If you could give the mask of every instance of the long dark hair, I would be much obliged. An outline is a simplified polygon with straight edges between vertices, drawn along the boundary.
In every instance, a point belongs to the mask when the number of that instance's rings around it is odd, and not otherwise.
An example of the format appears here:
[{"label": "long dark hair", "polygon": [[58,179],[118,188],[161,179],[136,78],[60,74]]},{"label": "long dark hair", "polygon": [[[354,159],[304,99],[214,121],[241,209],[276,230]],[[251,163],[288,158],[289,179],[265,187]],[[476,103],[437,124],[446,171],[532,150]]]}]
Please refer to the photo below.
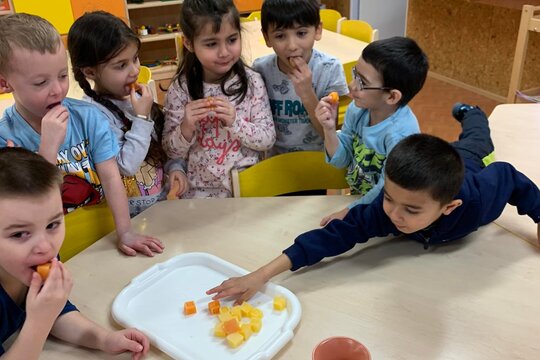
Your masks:
[{"label": "long dark hair", "polygon": [[[232,0],[185,0],[182,5],[180,20],[180,26],[184,37],[193,44],[194,40],[198,33],[207,23],[211,22],[215,33],[219,32],[222,21],[230,21],[232,26],[239,31],[241,30],[239,14]],[[188,50],[184,44],[183,56],[176,73],[175,78],[181,87],[180,78],[183,74],[186,78],[188,91],[192,99],[200,99],[204,97],[203,86],[203,81],[204,71],[200,62],[194,53]],[[228,96],[232,96],[240,102],[242,102],[247,92],[249,83],[246,73],[245,65],[241,57],[221,79],[221,89],[224,94]],[[225,82],[235,74],[239,76],[239,80],[225,88]]]},{"label": "long dark hair", "polygon": [[[109,13],[102,11],[88,12],[76,20],[70,29],[68,35],[68,47],[75,80],[79,83],[85,94],[108,109],[124,123],[123,132],[128,131],[132,125],[122,110],[107,98],[95,92],[81,70],[86,67],[93,67],[105,63],[115,57],[131,43],[140,48],[140,40],[132,30],[120,19]],[[154,129],[158,139],[152,138],[146,160],[164,162],[166,157],[161,145],[161,141],[164,123],[164,116],[159,104],[153,103],[150,116],[154,122]]]}]

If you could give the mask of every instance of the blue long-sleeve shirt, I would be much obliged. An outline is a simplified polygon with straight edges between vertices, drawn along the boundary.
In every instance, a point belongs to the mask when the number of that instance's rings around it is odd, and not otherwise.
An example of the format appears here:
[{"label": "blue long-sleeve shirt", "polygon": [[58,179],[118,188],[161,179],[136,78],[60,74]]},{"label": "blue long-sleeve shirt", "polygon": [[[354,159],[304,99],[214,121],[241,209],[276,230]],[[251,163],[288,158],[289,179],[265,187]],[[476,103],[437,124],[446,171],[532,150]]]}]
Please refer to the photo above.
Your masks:
[{"label": "blue long-sleeve shirt", "polygon": [[361,194],[361,197],[347,207],[351,208],[359,204],[369,204],[379,195],[384,185],[384,167],[388,154],[399,141],[412,134],[419,133],[420,129],[416,118],[409,106],[401,106],[391,115],[378,124],[370,125],[370,114],[369,110],[357,107],[352,101],[347,109],[342,130],[337,134],[339,142],[337,149],[332,157],[326,156],[327,162],[338,168],[348,167],[346,178],[353,194]]},{"label": "blue long-sleeve shirt", "polygon": [[[470,161],[465,159],[466,169],[464,181],[458,194],[455,198],[463,201],[462,205],[448,215],[443,215],[427,228],[410,234],[405,234],[408,238],[422,242],[426,245],[446,242],[462,238],[475,231],[481,226],[488,224],[499,217],[507,203],[516,206],[520,215],[527,215],[536,223],[540,222],[540,190],[532,181],[508,163],[496,162],[479,171],[470,170],[476,166]],[[313,265],[326,257],[339,255],[351,249],[358,243],[367,242],[370,238],[401,234],[383,210],[383,192],[370,204],[362,204],[352,208],[343,220],[333,220],[325,228],[313,230],[300,235],[291,246],[283,251],[291,259],[293,271],[305,266]]]}]

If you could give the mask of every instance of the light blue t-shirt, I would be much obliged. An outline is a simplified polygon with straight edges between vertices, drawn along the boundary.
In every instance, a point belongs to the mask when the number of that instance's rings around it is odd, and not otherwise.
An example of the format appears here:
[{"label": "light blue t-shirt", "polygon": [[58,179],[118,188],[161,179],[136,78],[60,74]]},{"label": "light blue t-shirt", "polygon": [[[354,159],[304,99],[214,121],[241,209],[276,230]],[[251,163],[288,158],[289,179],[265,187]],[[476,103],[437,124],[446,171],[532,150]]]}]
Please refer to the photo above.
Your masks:
[{"label": "light blue t-shirt", "polygon": [[[316,131],[312,125],[308,114],[300,98],[296,93],[292,82],[285,73],[279,70],[277,60],[277,54],[272,54],[256,59],[253,64],[253,69],[261,74],[265,82],[270,103],[276,131],[276,141],[271,154],[277,154],[295,151],[323,151],[324,140]],[[313,49],[308,66],[312,73],[312,86],[318,99],[326,96],[331,92],[336,91],[340,96],[349,93],[342,65],[338,59]]]},{"label": "light blue t-shirt", "polygon": [[338,134],[339,144],[334,156],[330,158],[326,154],[327,162],[338,168],[348,167],[346,178],[353,194],[359,194],[363,196],[351,204],[349,208],[359,204],[369,204],[375,199],[382,189],[384,184],[384,167],[388,154],[399,141],[408,136],[420,132],[419,126],[416,118],[409,106],[399,107],[392,115],[376,125],[370,126],[370,112],[366,109],[357,107],[352,101],[346,111],[343,127]]},{"label": "light blue t-shirt", "polygon": [[[95,165],[115,157],[119,149],[117,141],[110,128],[107,120],[99,109],[93,105],[79,100],[65,98],[61,103],[69,111],[69,118],[64,142],[59,148],[56,165],[63,174],[71,174],[86,180],[103,196],[103,191],[97,174]],[[38,153],[41,140],[41,136],[25,121],[17,111],[15,105],[6,109],[0,121],[0,147],[5,147],[8,140],[12,140],[16,145]]]}]

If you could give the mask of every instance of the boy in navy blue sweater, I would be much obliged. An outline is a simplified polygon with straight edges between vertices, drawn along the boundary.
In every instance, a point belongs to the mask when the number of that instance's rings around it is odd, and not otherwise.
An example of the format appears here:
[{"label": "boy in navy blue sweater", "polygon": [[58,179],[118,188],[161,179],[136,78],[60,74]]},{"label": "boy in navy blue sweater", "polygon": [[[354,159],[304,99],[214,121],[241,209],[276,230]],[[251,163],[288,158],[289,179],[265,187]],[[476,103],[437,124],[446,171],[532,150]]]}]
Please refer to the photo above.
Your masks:
[{"label": "boy in navy blue sweater", "polygon": [[[0,148],[0,225],[0,358],[5,359],[38,359],[49,334],[69,343],[103,351],[110,354],[132,352],[132,359],[141,359],[149,350],[149,341],[145,335],[136,329],[111,330],[106,329],[82,315],[67,299],[73,284],[69,270],[56,258],[64,239],[65,228],[61,192],[62,177],[57,167],[39,155],[23,148]],[[48,275],[38,274],[40,264],[52,263]],[[18,331],[17,337],[8,349],[4,349],[3,343]]]},{"label": "boy in navy blue sweater", "polygon": [[409,238],[422,242],[425,248],[432,244],[444,243],[464,237],[498,218],[507,203],[516,206],[519,214],[529,216],[538,226],[538,238],[540,242],[540,191],[534,183],[508,163],[496,162],[484,167],[482,159],[493,151],[487,118],[480,108],[459,104],[454,108],[453,115],[463,126],[459,141],[452,144],[436,137],[425,134],[414,134],[399,142],[388,156],[385,172],[386,178],[384,189],[372,203],[353,207],[343,220],[333,220],[325,228],[309,231],[297,237],[293,245],[284,250],[282,254],[268,264],[245,276],[227,280],[215,288],[208,290],[207,294],[215,294],[214,299],[231,296],[236,297],[238,303],[248,299],[274,276],[288,269],[294,270],[317,263],[326,257],[339,255],[351,249],[358,243],[363,243],[374,237],[405,234]]}]

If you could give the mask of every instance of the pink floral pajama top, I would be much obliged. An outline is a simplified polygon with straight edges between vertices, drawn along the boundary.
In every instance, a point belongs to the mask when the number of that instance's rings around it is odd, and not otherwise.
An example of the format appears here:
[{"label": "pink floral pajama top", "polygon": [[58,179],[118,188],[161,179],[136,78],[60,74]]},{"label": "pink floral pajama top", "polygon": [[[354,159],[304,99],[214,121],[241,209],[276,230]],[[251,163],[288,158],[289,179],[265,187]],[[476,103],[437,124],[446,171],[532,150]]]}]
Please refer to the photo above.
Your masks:
[{"label": "pink floral pajama top", "polygon": [[[217,117],[210,116],[198,122],[196,134],[190,143],[181,134],[180,125],[184,119],[185,106],[191,99],[188,92],[185,77],[180,78],[182,85],[175,81],[170,85],[164,107],[165,119],[162,143],[165,151],[171,159],[183,158],[187,164],[187,175],[191,189],[181,197],[184,198],[232,197],[231,168],[244,169],[256,163],[261,159],[264,152],[272,147],[275,141],[275,132],[273,120],[265,85],[260,75],[249,68],[245,69],[250,83],[244,100],[240,103],[228,96],[229,101],[236,104],[236,118],[231,127],[225,127]],[[221,90],[220,84],[204,83],[204,96],[228,98]],[[236,76],[226,81],[225,88],[237,80]]]}]

